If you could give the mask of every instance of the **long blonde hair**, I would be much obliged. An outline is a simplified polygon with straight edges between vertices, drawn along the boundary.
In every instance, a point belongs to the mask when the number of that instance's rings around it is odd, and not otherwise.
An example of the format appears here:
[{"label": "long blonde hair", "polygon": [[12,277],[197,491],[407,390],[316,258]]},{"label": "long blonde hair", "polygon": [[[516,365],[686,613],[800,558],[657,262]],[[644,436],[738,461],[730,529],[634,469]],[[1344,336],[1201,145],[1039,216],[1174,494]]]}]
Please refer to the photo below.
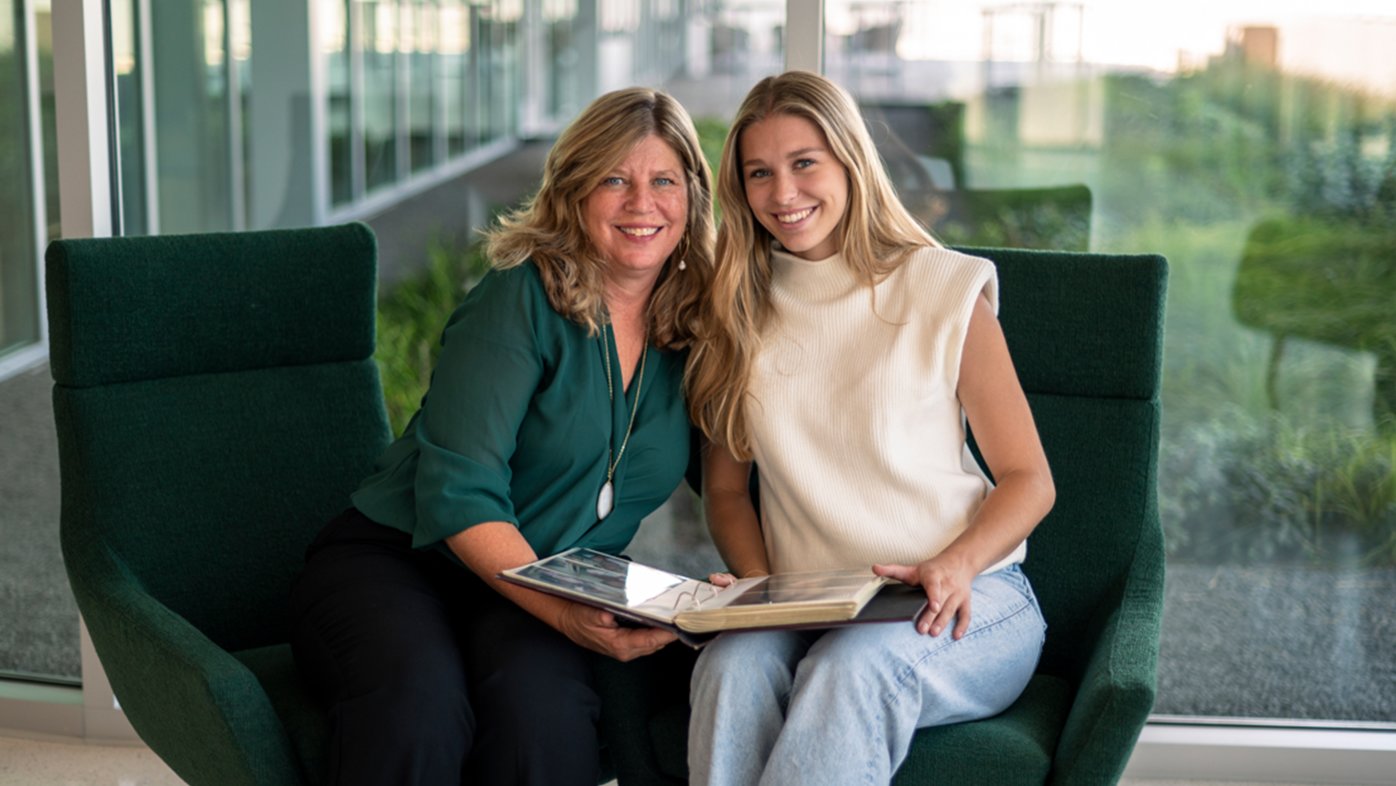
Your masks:
[{"label": "long blonde hair", "polygon": [[740,147],[743,131],[771,115],[788,115],[809,120],[823,133],[834,157],[845,167],[850,184],[846,212],[839,225],[843,260],[871,287],[902,264],[916,248],[941,245],[912,216],[899,200],[853,99],[840,87],[817,73],[791,71],[759,81],[746,96],[727,135],[718,168],[718,200],[724,216],[718,234],[712,292],[703,311],[701,334],[690,355],[685,382],[690,416],[711,442],[724,446],[741,461],[752,457],[745,407],[752,364],[760,346],[760,331],[770,314],[772,235],[755,219],[746,199]]},{"label": "long blonde hair", "polygon": [[[487,233],[487,253],[496,268],[511,268],[531,259],[538,268],[552,308],[596,334],[607,319],[603,296],[606,265],[586,233],[583,212],[585,199],[637,144],[652,134],[666,142],[682,162],[688,199],[688,214],[684,234],[662,270],[650,300],[647,318],[651,340],[658,347],[679,348],[689,345],[699,325],[701,301],[708,289],[712,271],[713,235],[711,175],[691,119],[681,105],[667,94],[644,87],[613,91],[596,99],[563,131],[546,158],[540,189],[524,206],[501,217],[498,226]],[[676,267],[681,260],[687,267],[681,272]]]}]

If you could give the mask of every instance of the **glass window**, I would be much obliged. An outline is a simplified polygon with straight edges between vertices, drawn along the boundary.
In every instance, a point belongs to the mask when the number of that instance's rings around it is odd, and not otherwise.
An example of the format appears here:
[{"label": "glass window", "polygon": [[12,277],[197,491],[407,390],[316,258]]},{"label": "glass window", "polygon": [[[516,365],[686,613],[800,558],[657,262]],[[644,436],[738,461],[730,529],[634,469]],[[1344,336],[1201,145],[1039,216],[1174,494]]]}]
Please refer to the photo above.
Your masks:
[{"label": "glass window", "polygon": [[477,85],[480,99],[482,141],[492,141],[508,137],[516,130],[519,98],[521,88],[520,73],[519,30],[523,15],[523,0],[487,0],[479,6],[479,15],[481,54]]},{"label": "glass window", "polygon": [[859,98],[905,200],[949,243],[1164,253],[1171,261],[1159,488],[1169,560],[1157,714],[1177,716],[1382,723],[1390,727],[1396,696],[1389,655],[1396,647],[1390,599],[1396,590],[1396,310],[1396,47],[1396,17],[1387,3],[1337,0],[1319,5],[1236,1],[1113,4],[827,0],[826,71]]},{"label": "glass window", "polygon": [[[246,229],[252,191],[253,170],[251,150],[254,122],[252,107],[253,83],[251,13],[250,0],[226,0],[229,56],[228,62],[230,83],[235,92],[231,100],[236,103],[237,115],[229,120],[238,127],[231,129],[230,144],[230,155],[236,164],[231,174],[240,176],[240,181],[230,182],[235,191],[229,197],[236,207],[236,219],[232,226],[237,229]],[[287,139],[287,145],[296,143]]]},{"label": "glass window", "polygon": [[0,353],[36,342],[39,337],[38,312],[37,258],[34,216],[34,188],[30,149],[29,72],[22,35],[25,28],[21,2],[0,1],[0,97],[0,196]]},{"label": "glass window", "polygon": [[412,171],[416,172],[433,164],[436,160],[434,119],[437,108],[437,52],[439,34],[437,9],[434,0],[416,0],[403,9],[403,50],[409,53],[410,86],[408,115],[409,159]]},{"label": "glass window", "polygon": [[592,40],[578,17],[578,0],[542,0],[542,16],[548,56],[546,60],[548,75],[546,108],[548,116],[563,123],[580,112],[586,88],[583,83],[582,59],[578,47],[589,44]]},{"label": "glass window", "polygon": [[353,196],[352,177],[352,163],[353,157],[351,126],[350,58],[347,44],[349,32],[348,27],[347,0],[321,0],[321,34],[320,50],[325,60],[326,80],[327,121],[329,140],[330,196],[332,205],[347,203]]},{"label": "glass window", "polygon": [[145,137],[143,109],[145,98],[141,83],[144,68],[140,58],[139,25],[136,4],[133,0],[113,0],[111,7],[112,23],[113,65],[117,95],[119,152],[121,171],[122,235],[143,235],[149,232],[145,182]]},{"label": "glass window", "polygon": [[[77,609],[67,585],[58,539],[57,455],[49,404],[52,384],[45,367],[18,373],[0,382],[0,499],[0,621],[0,676],[74,684],[80,679]],[[18,0],[0,0],[0,356],[39,340],[38,250],[48,238],[36,237],[33,189],[37,175],[45,180],[48,228],[44,234],[56,238],[58,222],[51,33],[51,3],[47,0],[32,3],[33,14],[27,19]],[[40,140],[32,138],[29,76],[25,56],[26,40],[36,43]],[[42,141],[45,172],[32,172],[32,148]]]},{"label": "glass window", "polygon": [[359,39],[357,43],[363,61],[363,128],[366,186],[369,191],[397,181],[397,72],[399,29],[399,8],[397,0],[357,0]]},{"label": "glass window", "polygon": [[471,64],[471,48],[472,34],[470,13],[462,0],[442,0],[439,12],[439,31],[438,50],[441,63],[441,88],[442,112],[447,156],[458,156],[474,145],[474,140],[468,137],[467,96],[474,92]]},{"label": "glass window", "polygon": [[157,156],[160,229],[162,233],[214,231],[232,229],[232,137],[230,130],[224,6],[221,0],[184,0],[160,3],[160,13],[151,15],[152,59],[159,66],[153,69],[154,102],[157,131]]}]

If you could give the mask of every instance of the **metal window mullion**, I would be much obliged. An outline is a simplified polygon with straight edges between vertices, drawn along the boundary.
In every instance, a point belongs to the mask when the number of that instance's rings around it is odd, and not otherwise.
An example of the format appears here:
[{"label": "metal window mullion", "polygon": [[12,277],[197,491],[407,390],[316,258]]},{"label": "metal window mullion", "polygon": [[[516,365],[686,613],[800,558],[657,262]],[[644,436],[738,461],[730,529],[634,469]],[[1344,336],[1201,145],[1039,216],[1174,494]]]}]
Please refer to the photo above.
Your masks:
[{"label": "metal window mullion", "polygon": [[22,0],[19,31],[19,43],[25,64],[25,103],[28,119],[30,185],[34,246],[33,263],[36,267],[35,286],[33,296],[38,307],[36,311],[38,345],[47,346],[47,316],[46,312],[44,252],[48,244],[47,207],[47,189],[44,174],[44,154],[41,107],[39,97],[37,38],[34,31],[33,0]]},{"label": "metal window mullion", "polygon": [[246,228],[246,209],[245,166],[242,142],[242,116],[240,96],[241,90],[240,79],[235,66],[235,55],[233,49],[233,29],[234,17],[231,5],[238,0],[222,0],[223,33],[222,37],[226,111],[227,115],[226,131],[228,142],[230,225],[235,232]]},{"label": "metal window mullion", "polygon": [[144,230],[147,234],[156,235],[160,233],[159,208],[159,174],[157,152],[157,126],[155,116],[156,95],[154,82],[153,41],[151,30],[150,0],[135,0],[137,40],[135,49],[139,64],[140,84],[140,101],[143,169],[142,173],[146,223]]}]

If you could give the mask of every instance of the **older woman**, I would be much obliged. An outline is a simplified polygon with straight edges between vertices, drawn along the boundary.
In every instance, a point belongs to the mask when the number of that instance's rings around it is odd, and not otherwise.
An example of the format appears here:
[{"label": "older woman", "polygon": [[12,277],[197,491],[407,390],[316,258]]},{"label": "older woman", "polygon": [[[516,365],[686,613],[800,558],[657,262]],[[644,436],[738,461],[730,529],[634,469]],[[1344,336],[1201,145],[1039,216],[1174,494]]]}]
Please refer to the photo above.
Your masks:
[{"label": "older woman", "polygon": [[711,273],[712,237],[710,178],[690,118],[672,98],[652,90],[630,89],[607,94],[590,105],[559,138],[547,160],[540,191],[490,235],[488,249],[495,268],[466,298],[445,326],[441,356],[420,410],[352,497],[352,507],[328,525],[308,551],[306,568],[293,595],[295,654],[303,674],[329,705],[332,727],[328,783],[594,784],[598,769],[597,718],[600,706],[589,677],[589,651],[624,660],[652,653],[673,640],[667,631],[623,627],[607,612],[500,582],[498,572],[579,545],[617,553],[629,543],[643,517],[662,504],[681,479],[688,457],[688,426],[682,393],[684,357],[698,305]]}]

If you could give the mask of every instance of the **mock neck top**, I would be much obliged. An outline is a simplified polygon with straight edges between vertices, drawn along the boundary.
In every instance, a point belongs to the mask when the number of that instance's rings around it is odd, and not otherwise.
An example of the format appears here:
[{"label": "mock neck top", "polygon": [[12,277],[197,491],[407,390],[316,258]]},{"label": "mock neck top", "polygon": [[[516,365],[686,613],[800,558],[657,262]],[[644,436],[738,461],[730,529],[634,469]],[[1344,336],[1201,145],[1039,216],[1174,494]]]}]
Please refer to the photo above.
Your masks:
[{"label": "mock neck top", "polygon": [[[998,308],[996,271],[990,261],[946,249],[922,248],[872,288],[838,255],[812,262],[779,250],[772,251],[772,309],[753,368],[746,411],[760,480],[762,532],[774,571],[861,567],[888,562],[914,564],[937,554],[966,528],[991,486],[967,449],[963,413],[956,394],[962,350],[975,300],[982,293]],[[1023,559],[1026,545],[1022,545],[990,571]]]}]

